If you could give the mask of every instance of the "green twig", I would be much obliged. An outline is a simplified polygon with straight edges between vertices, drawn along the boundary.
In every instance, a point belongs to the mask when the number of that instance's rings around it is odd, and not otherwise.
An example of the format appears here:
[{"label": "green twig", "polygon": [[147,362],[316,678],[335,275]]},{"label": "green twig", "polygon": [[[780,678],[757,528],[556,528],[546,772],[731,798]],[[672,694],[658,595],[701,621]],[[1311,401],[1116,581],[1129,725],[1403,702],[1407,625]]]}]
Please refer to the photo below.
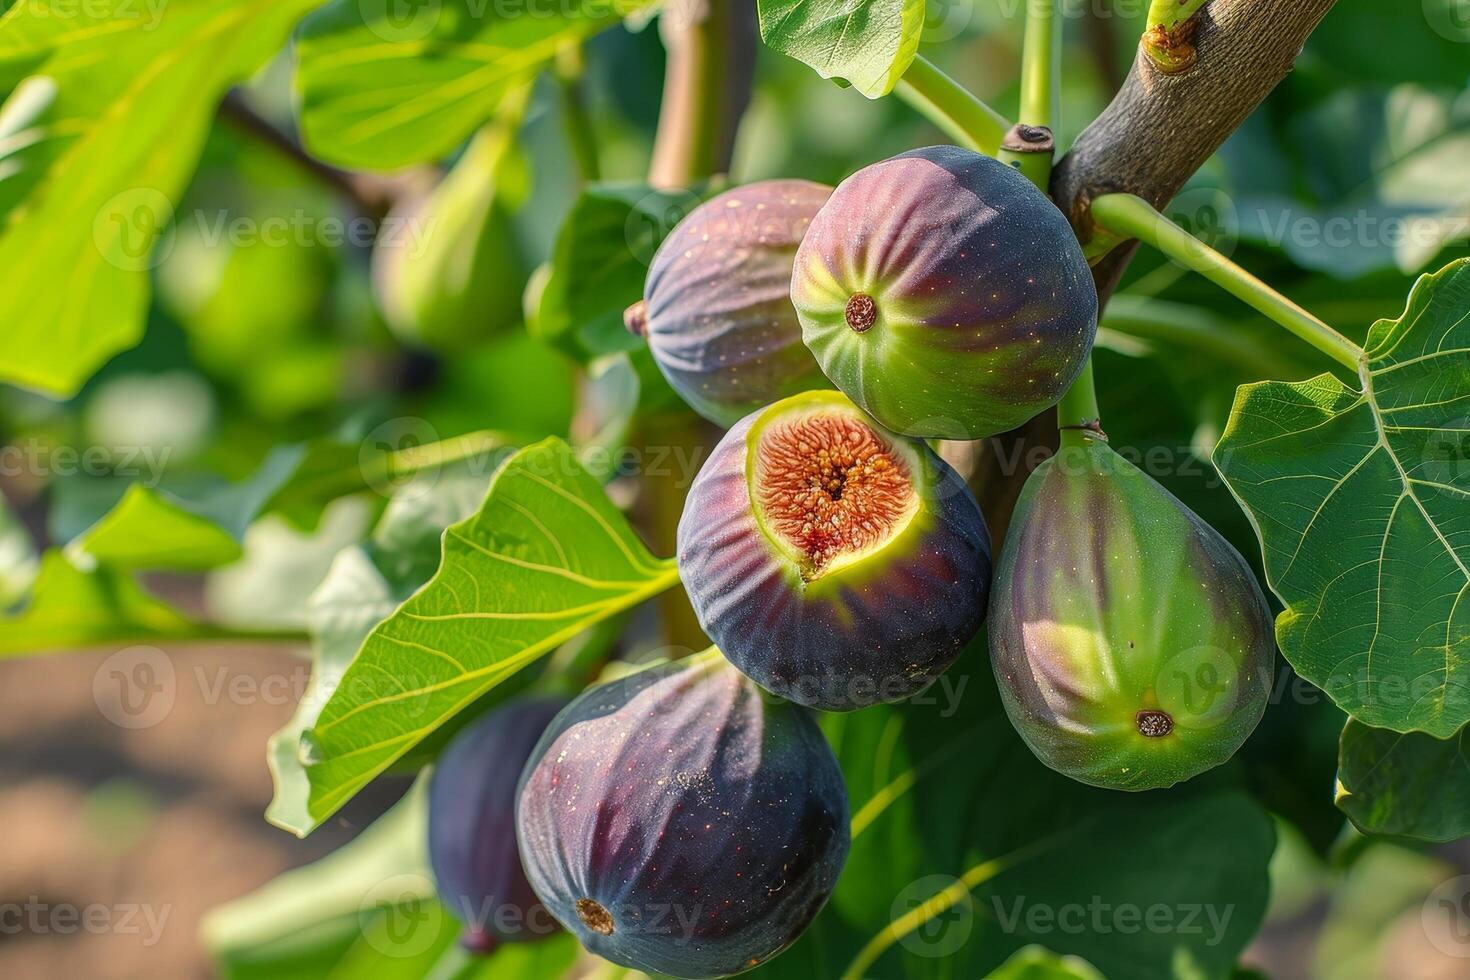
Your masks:
[{"label": "green twig", "polygon": [[1184,71],[1193,66],[1197,57],[1193,41],[1197,23],[1195,17],[1208,0],[1153,0],[1150,7],[1142,40],[1142,48],[1149,59],[1160,71],[1171,74]]},{"label": "green twig", "polygon": [[1055,0],[1028,0],[1022,54],[1019,129],[1024,131],[1006,140],[999,158],[1019,170],[1045,192],[1048,188],[1054,153],[1052,139],[1038,140],[1033,133],[1031,141],[1021,138],[1027,128],[1053,130],[1056,113],[1056,96],[1060,75],[1060,32],[1062,20],[1056,14]]},{"label": "green twig", "polygon": [[1156,248],[1175,261],[1215,283],[1293,334],[1355,372],[1363,352],[1357,345],[1325,323],[1228,259],[1175,225],[1139,197],[1125,194],[1107,194],[1096,198],[1092,204],[1093,220],[1108,231],[1126,238],[1135,238]]},{"label": "green twig", "polygon": [[981,153],[996,155],[1011,125],[1009,121],[923,57],[916,55],[895,89],[895,93],[958,143]]}]

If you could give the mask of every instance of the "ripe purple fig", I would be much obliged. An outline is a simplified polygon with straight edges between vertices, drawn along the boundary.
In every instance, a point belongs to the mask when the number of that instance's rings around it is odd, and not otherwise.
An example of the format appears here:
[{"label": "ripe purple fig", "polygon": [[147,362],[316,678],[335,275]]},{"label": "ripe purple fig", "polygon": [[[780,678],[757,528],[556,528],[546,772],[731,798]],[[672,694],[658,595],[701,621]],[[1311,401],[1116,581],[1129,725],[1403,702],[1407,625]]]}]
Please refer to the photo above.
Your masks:
[{"label": "ripe purple fig", "polygon": [[1087,263],[1067,218],[1020,173],[988,157],[953,146],[936,146],[908,152],[862,169],[841,183],[815,218],[796,255],[791,294],[807,344],[832,382],[889,429],[914,436],[973,440],[1013,428],[1055,404],[1077,378],[1089,354],[1096,332],[1097,296]]},{"label": "ripe purple fig", "polygon": [[989,535],[978,505],[959,476],[924,443],[890,433],[838,392],[822,391],[794,396],[754,413],[733,427],[710,454],[690,490],[678,529],[678,562],[682,579],[704,631],[739,669],[770,691],[811,707],[841,711],[906,698],[924,689],[952,664],[983,622],[991,568]]},{"label": "ripe purple fig", "polygon": [[1270,611],[1250,567],[1229,543],[1160,485],[1096,438],[1069,436],[1060,452],[1037,469],[1026,483],[1001,554],[989,615],[990,653],[1003,701],[1013,724],[1041,761],[1076,780],[1107,788],[1138,790],[1168,787],[1227,761],[1262,718],[1271,685],[1275,646]]},{"label": "ripe purple fig", "polygon": [[696,659],[642,671],[585,692],[557,718],[537,748],[522,777],[517,822],[522,857],[530,880],[549,910],[593,952],[626,967],[685,978],[724,977],[764,963],[792,944],[827,901],[845,861],[850,841],[846,788],[837,761],[809,712],[795,705],[764,697],[756,686],[712,651]]},{"label": "ripe purple fig", "polygon": [[800,326],[790,300],[791,269],[796,250],[813,216],[832,192],[830,187],[801,180],[768,180],[726,191],[696,208],[670,233],[653,258],[642,299],[624,315],[630,329],[645,335],[659,369],[683,399],[701,415],[726,427],[755,409],[785,396],[828,384],[802,340]]},{"label": "ripe purple fig", "polygon": [[429,786],[429,853],[441,902],[466,925],[462,943],[475,952],[488,953],[502,942],[533,941],[556,932],[556,924],[535,895],[523,871],[515,839],[515,792],[523,767],[544,730],[567,701],[560,698],[533,698],[511,702],[496,708],[458,733],[436,762]]}]

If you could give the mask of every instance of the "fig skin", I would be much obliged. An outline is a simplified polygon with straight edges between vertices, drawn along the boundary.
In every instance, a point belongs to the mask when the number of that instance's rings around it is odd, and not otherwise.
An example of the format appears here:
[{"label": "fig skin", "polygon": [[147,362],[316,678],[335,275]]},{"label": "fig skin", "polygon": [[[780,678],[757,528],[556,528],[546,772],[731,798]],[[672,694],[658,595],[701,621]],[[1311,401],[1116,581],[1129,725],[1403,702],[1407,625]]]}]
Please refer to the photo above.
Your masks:
[{"label": "fig skin", "polygon": [[502,942],[532,942],[559,931],[525,877],[515,839],[516,790],[522,770],[545,729],[567,702],[565,698],[543,697],[513,701],[493,710],[458,733],[438,759],[431,776],[428,802],[430,859],[441,901],[466,926],[461,942],[476,953],[489,954]]},{"label": "fig skin", "polygon": [[830,187],[802,180],[767,180],[729,190],[698,206],[674,229],[655,254],[646,279],[643,302],[630,308],[625,318],[630,329],[643,334],[662,373],[679,395],[701,415],[725,428],[765,404],[805,390],[830,386],[804,343],[790,296],[791,272],[797,248],[811,220],[833,191]]},{"label": "fig skin", "polygon": [[[978,505],[961,478],[923,442],[889,433],[837,391],[798,394],[747,417],[727,433],[705,462],[687,497],[677,534],[679,572],[702,628],[733,664],[767,690],[811,707],[838,712],[907,698],[927,688],[958,656],[983,623],[991,571],[990,537]],[[836,558],[817,570],[810,567],[805,555],[770,529],[756,484],[762,439],[785,422],[809,417],[846,419],[890,447],[906,464],[913,487],[912,514],[897,523],[897,533],[864,553]]]},{"label": "fig skin", "polygon": [[769,960],[793,943],[825,904],[843,867],[850,843],[848,800],[840,767],[809,711],[765,696],[713,650],[699,657],[638,672],[584,693],[557,718],[538,746],[522,777],[517,820],[521,851],[529,879],[554,916],[591,951],[625,967],[684,978],[723,977],[743,972]]},{"label": "fig skin", "polygon": [[791,291],[806,343],[834,384],[891,430],[925,438],[977,439],[1015,428],[1056,403],[1081,373],[1095,338],[1099,302],[1089,268],[1067,218],[1020,173],[990,158],[950,145],[911,151],[864,168],[842,182],[815,218],[797,253]]},{"label": "fig skin", "polygon": [[1227,761],[1254,730],[1264,711],[1271,687],[1275,648],[1270,610],[1254,575],[1241,555],[1213,529],[1156,482],[1097,439],[1069,437],[1060,452],[1033,472],[1024,488],[999,561],[988,619],[992,663],[1007,714],[1032,751],[1048,766],[1089,785],[1133,791],[1170,787]]}]

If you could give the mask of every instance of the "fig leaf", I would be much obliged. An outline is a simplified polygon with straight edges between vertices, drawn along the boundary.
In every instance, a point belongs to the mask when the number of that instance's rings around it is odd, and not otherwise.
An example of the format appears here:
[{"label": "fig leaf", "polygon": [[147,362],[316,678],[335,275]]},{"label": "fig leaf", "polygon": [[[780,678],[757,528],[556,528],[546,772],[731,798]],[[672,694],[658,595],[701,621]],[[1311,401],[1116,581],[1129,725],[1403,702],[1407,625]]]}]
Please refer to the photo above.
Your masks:
[{"label": "fig leaf", "polygon": [[1323,689],[1342,709],[1368,725],[1447,738],[1470,721],[1470,400],[1470,260],[1461,259],[1416,283],[1403,316],[1373,324],[1359,365],[1360,392],[1326,374],[1298,383],[1268,382],[1240,387],[1225,433],[1214,454],[1215,464],[1253,522],[1262,546],[1268,582],[1287,607],[1276,622],[1279,647],[1300,675]]}]

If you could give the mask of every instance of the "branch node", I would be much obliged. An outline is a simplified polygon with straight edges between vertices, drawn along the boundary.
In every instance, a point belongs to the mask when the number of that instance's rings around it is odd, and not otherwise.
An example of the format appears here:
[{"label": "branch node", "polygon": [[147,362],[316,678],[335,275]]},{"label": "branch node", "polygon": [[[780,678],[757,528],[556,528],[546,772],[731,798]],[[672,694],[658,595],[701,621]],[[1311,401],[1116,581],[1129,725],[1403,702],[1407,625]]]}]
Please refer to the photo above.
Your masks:
[{"label": "branch node", "polygon": [[1010,129],[1003,141],[1001,149],[1012,153],[1054,153],[1055,143],[1053,133],[1048,127],[1023,124],[1017,124]]},{"label": "branch node", "polygon": [[1193,67],[1197,59],[1195,41],[1203,9],[1171,28],[1157,23],[1143,34],[1141,48],[1154,68],[1164,74],[1180,74]]}]

